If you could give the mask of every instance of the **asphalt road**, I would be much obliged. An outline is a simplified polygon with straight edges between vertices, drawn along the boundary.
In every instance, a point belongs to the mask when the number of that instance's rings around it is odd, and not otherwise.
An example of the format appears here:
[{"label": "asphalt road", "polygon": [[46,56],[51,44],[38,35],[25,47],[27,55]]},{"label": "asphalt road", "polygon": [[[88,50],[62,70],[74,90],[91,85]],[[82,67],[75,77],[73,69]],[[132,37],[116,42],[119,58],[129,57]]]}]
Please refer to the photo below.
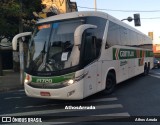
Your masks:
[{"label": "asphalt road", "polygon": [[[153,69],[148,76],[137,76],[122,83],[117,86],[116,90],[113,94],[109,95],[105,95],[104,93],[99,93],[89,97],[83,100],[77,101],[69,101],[53,100],[43,99],[31,98],[26,96],[23,90],[12,91],[4,93],[0,93],[0,117],[6,117],[10,116],[26,118],[27,117],[33,117],[42,118],[42,121],[50,121],[45,123],[50,125],[50,122],[57,124],[64,124],[73,122],[86,121],[95,121],[94,123],[97,124],[96,121],[104,121],[109,120],[113,121],[123,119],[122,121],[126,120],[122,118],[128,118],[132,117],[131,121],[135,120],[135,118],[148,118],[146,117],[153,118],[158,118],[155,116],[160,116],[160,69]],[[90,109],[86,110],[80,109],[66,109],[65,110],[66,106],[91,106],[97,109]],[[117,124],[124,124],[121,122]],[[112,122],[113,125],[116,122]],[[117,118],[121,118],[119,119],[117,120]],[[160,123],[160,117],[159,120]],[[143,122],[140,123],[143,124]],[[88,124],[90,123],[85,123]]]}]

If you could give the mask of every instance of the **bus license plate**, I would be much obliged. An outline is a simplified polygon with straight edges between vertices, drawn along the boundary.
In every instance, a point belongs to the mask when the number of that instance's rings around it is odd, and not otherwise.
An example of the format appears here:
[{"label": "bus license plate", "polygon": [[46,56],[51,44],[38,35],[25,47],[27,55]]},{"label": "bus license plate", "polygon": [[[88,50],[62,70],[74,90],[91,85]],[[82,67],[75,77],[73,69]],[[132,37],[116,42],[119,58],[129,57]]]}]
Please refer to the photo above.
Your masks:
[{"label": "bus license plate", "polygon": [[40,95],[43,96],[51,96],[50,92],[40,92]]}]

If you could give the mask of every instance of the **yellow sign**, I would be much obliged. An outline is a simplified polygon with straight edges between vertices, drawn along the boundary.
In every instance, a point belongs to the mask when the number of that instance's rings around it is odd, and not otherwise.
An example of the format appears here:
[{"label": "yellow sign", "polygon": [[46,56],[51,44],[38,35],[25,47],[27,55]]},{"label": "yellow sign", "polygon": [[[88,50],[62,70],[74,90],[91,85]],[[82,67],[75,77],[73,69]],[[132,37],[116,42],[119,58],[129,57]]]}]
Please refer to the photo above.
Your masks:
[{"label": "yellow sign", "polygon": [[153,40],[153,32],[148,32],[148,36]]},{"label": "yellow sign", "polygon": [[42,0],[42,4],[45,4],[46,6],[45,10],[43,11],[50,11],[52,9],[56,9],[58,13],[56,14],[65,13],[67,12],[67,6],[66,5],[67,1],[65,0]]}]

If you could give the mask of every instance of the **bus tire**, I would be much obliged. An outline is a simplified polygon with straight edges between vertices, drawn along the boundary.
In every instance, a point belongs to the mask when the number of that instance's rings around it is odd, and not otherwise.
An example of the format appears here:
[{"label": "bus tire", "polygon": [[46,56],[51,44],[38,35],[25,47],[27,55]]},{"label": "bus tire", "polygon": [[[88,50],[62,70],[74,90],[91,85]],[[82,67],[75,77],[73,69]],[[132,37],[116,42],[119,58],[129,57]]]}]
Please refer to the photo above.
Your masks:
[{"label": "bus tire", "polygon": [[113,92],[115,89],[116,83],[116,79],[114,74],[112,73],[108,73],[106,80],[106,84],[105,93],[108,94],[114,93]]},{"label": "bus tire", "polygon": [[148,63],[147,72],[147,76],[149,74],[150,68],[150,63]]},{"label": "bus tire", "polygon": [[143,74],[144,76],[148,75],[148,70],[147,63],[145,63],[144,68],[144,73]]}]

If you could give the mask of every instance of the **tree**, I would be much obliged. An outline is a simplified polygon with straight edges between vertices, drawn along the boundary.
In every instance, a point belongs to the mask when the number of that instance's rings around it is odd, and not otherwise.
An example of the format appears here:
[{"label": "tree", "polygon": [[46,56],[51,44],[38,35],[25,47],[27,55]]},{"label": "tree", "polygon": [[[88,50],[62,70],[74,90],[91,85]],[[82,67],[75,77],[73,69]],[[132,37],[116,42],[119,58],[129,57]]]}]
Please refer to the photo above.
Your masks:
[{"label": "tree", "polygon": [[[31,20],[34,18],[32,14],[35,11],[39,12],[40,10],[41,12],[41,0],[0,0],[0,36],[0,41],[1,43],[2,39],[7,38],[8,42],[11,42],[14,36],[20,32],[20,28],[21,30],[21,32],[26,31],[31,31],[32,27],[32,25]],[[14,57],[18,57],[18,52],[13,52],[14,56],[13,57],[13,67],[14,71],[19,71],[19,60],[18,60]],[[0,74],[2,74],[2,63],[0,58]],[[23,26],[23,31],[22,29]]]},{"label": "tree", "polygon": [[26,14],[22,16],[24,17],[21,18],[23,18],[22,22],[23,20],[24,31],[32,30],[32,28],[34,24],[32,22],[33,19],[35,19],[34,15],[33,17],[33,12],[38,12],[42,11],[41,4],[41,0],[22,0],[22,10],[23,14]]},{"label": "tree", "polygon": [[31,30],[32,25],[31,20],[34,18],[32,13],[34,12],[32,11],[37,11],[37,12],[41,11],[41,0],[0,0],[0,6],[1,4],[0,11],[0,43],[3,38],[7,38],[10,42],[11,41],[13,37],[17,34],[18,34],[19,30],[19,24],[21,20],[24,28],[24,32],[25,31]]},{"label": "tree", "polygon": [[17,25],[18,26],[17,20],[19,17],[21,13],[19,12],[20,8],[20,6],[13,0],[1,0],[0,3],[1,6],[0,11],[0,39],[6,38],[10,39],[12,38],[14,34],[18,33]]}]

